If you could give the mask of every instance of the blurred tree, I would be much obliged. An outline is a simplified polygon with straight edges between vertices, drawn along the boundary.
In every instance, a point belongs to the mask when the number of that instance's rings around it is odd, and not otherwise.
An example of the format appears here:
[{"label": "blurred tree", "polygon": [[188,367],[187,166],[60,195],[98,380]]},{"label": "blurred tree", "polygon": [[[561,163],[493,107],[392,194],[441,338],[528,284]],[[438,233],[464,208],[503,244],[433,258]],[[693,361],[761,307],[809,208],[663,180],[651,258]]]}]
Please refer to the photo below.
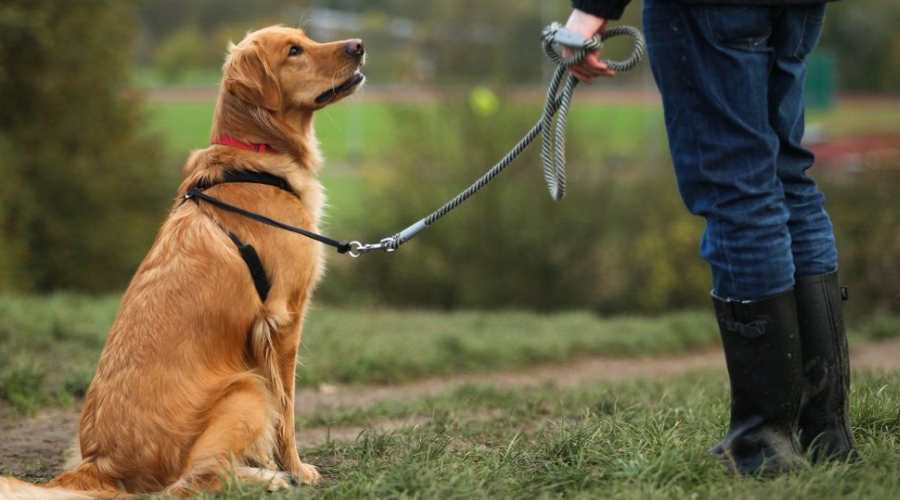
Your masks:
[{"label": "blurred tree", "polygon": [[[142,62],[148,62],[155,59],[154,54],[165,40],[186,27],[192,27],[204,34],[214,33],[220,26],[238,23],[248,24],[259,17],[271,17],[289,7],[308,8],[310,2],[301,0],[156,0],[148,1],[139,1],[139,15],[147,47],[138,54]],[[281,19],[284,24],[298,23],[301,19]]]},{"label": "blurred tree", "polygon": [[22,223],[30,218],[28,213],[32,208],[28,200],[28,192],[24,190],[20,176],[13,166],[17,163],[13,157],[13,150],[6,138],[0,135],[0,179],[4,180],[0,184],[0,290],[17,288],[27,285],[28,279],[21,271],[18,264],[23,260],[27,252],[23,244],[22,234],[28,231],[28,226]]},{"label": "blurred tree", "polygon": [[107,0],[4,0],[0,5],[0,172],[3,178],[0,201],[0,289],[46,291],[63,288],[104,291],[124,286],[148,247],[167,203],[173,175],[161,172],[158,142],[142,134],[139,124],[143,119],[138,101],[122,92],[129,77],[135,9],[133,1]]},{"label": "blurred tree", "polygon": [[[490,2],[474,0],[455,0],[451,2],[410,2],[406,0],[193,0],[154,0],[143,2],[139,11],[144,32],[138,53],[141,64],[151,63],[172,35],[190,25],[208,38],[222,25],[243,25],[245,30],[262,25],[257,20],[266,19],[279,23],[309,27],[314,35],[326,39],[348,36],[363,36],[380,63],[369,70],[373,82],[384,84],[424,81],[433,83],[538,82],[542,65],[535,49],[539,30],[552,19],[564,22],[571,7],[568,0],[497,0]],[[843,89],[894,92],[900,91],[900,59],[897,55],[897,24],[900,19],[900,2],[885,2],[881,0],[855,0],[851,2],[836,2],[830,5],[823,45],[836,54]],[[362,25],[324,34],[316,31],[315,8],[363,15]],[[641,1],[634,0],[620,23],[640,25]],[[628,85],[641,78],[642,69],[622,76],[606,85]],[[610,57],[620,57],[628,51],[625,43],[612,42],[607,52]]]},{"label": "blurred tree", "polygon": [[851,2],[837,2],[830,5],[821,44],[835,53],[838,59],[839,77],[843,89],[885,92],[900,92],[900,41],[897,28],[900,17],[900,2],[876,0],[855,0]]},{"label": "blurred tree", "polygon": [[[142,4],[140,14],[144,35],[137,54],[140,64],[167,65],[162,71],[185,71],[175,62],[180,61],[199,69],[219,67],[224,46],[221,33],[226,31],[235,42],[247,31],[271,24],[297,25],[307,29],[313,38],[322,41],[363,36],[376,64],[372,64],[367,71],[371,81],[380,84],[405,83],[427,83],[445,85],[480,83],[512,83],[531,84],[543,81],[542,73],[546,66],[538,42],[541,29],[552,20],[564,21],[572,8],[566,0],[551,2],[508,0],[489,2],[471,0],[437,3],[413,3],[403,0],[263,0],[252,3],[234,0],[158,0]],[[614,57],[624,56],[630,49],[626,43],[612,42],[610,54]],[[640,7],[628,9],[624,21],[640,24]],[[625,85],[640,75],[638,71],[606,84]]]},{"label": "blurred tree", "polygon": [[204,53],[204,38],[194,26],[187,26],[176,32],[162,43],[157,50],[155,59],[156,65],[164,80],[170,83],[178,81],[188,70],[208,65]]}]

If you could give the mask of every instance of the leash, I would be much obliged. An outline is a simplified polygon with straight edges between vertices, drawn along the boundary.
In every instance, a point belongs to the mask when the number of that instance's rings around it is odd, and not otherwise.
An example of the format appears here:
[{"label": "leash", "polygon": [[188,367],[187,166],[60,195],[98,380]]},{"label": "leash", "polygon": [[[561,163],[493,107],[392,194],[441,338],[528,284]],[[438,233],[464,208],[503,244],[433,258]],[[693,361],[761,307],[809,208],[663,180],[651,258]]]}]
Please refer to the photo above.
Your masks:
[{"label": "leash", "polygon": [[[349,254],[355,258],[377,249],[391,253],[461,204],[488,184],[517,158],[533,141],[540,133],[542,137],[541,156],[545,180],[552,200],[557,201],[564,199],[566,186],[565,163],[565,133],[569,108],[578,80],[570,74],[560,93],[560,86],[568,66],[579,64],[589,53],[600,50],[606,40],[619,36],[630,36],[634,42],[633,54],[625,61],[602,60],[615,72],[624,72],[633,68],[643,59],[644,39],[639,30],[630,26],[620,26],[612,28],[603,33],[587,39],[576,33],[565,29],[558,23],[554,22],[543,31],[541,40],[544,51],[549,58],[558,65],[550,84],[543,113],[540,119],[505,156],[465,190],[426,217],[409,226],[393,236],[381,239],[378,243],[365,244],[358,241],[351,241]],[[564,57],[553,48],[559,45],[579,49],[573,56]],[[555,135],[551,134],[552,120],[558,111]]]},{"label": "leash", "polygon": [[[205,187],[194,188],[185,195],[184,200],[201,199],[220,208],[277,228],[297,233],[336,248],[338,252],[357,258],[366,253],[377,250],[391,253],[434,223],[482,189],[504,170],[541,134],[542,139],[541,154],[545,181],[552,199],[557,202],[563,199],[566,191],[565,158],[565,133],[569,108],[578,80],[570,74],[560,89],[568,66],[579,64],[589,53],[601,50],[604,41],[619,36],[630,36],[634,42],[633,54],[625,61],[602,60],[615,72],[624,72],[633,68],[643,59],[644,39],[639,30],[630,26],[617,26],[591,38],[585,38],[578,34],[565,29],[558,23],[554,22],[543,30],[541,40],[544,52],[557,66],[549,87],[547,98],[541,118],[505,156],[465,190],[426,217],[405,228],[399,232],[376,243],[362,243],[358,241],[338,241],[309,231],[284,224],[259,214],[230,205],[204,193]],[[573,56],[564,57],[556,51],[555,46],[566,46],[578,50]],[[554,117],[558,112],[554,135],[551,131]],[[218,142],[225,145],[234,145],[224,142]]]}]

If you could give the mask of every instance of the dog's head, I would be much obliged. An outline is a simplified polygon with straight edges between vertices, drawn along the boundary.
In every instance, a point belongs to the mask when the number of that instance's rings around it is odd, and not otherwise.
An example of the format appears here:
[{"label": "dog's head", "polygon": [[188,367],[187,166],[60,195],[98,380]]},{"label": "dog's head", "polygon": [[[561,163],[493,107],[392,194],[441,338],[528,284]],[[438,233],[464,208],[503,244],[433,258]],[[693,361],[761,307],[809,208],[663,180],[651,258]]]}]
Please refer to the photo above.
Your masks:
[{"label": "dog's head", "polygon": [[302,30],[278,26],[273,26],[249,33],[240,43],[229,47],[229,53],[223,68],[223,87],[225,91],[252,105],[277,113],[295,110],[314,111],[355,92],[366,79],[359,70],[366,60],[362,40],[357,39],[327,43],[315,43]]}]

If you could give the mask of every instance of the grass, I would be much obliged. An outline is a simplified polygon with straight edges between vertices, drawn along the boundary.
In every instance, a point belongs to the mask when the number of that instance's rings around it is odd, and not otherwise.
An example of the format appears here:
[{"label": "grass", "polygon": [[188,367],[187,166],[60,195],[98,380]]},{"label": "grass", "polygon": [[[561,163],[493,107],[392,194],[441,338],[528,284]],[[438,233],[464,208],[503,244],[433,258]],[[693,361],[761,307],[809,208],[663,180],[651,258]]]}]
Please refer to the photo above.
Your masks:
[{"label": "grass", "polygon": [[[524,369],[542,364],[561,364],[588,356],[633,356],[674,354],[714,347],[719,341],[712,315],[705,312],[673,313],[653,318],[627,317],[602,318],[585,312],[542,314],[523,312],[461,312],[449,313],[410,311],[335,309],[319,305],[311,310],[304,332],[297,382],[305,386],[327,383],[360,384],[389,384],[452,374]],[[65,404],[83,395],[93,375],[104,340],[118,308],[119,296],[93,297],[68,294],[46,296],[0,297],[0,397],[25,414],[50,403]],[[851,342],[885,338],[900,332],[900,320],[881,316],[852,330]]]},{"label": "grass", "polygon": [[[722,371],[701,371],[667,379],[595,384],[567,389],[547,385],[525,389],[508,389],[483,383],[460,386],[429,397],[379,402],[366,406],[327,408],[297,419],[298,436],[331,428],[338,437],[302,451],[305,460],[318,466],[324,480],[317,486],[298,488],[265,496],[271,500],[352,498],[441,499],[467,498],[756,499],[864,499],[895,498],[900,485],[896,470],[900,447],[900,374],[855,373],[851,407],[855,434],[864,460],[858,464],[817,464],[773,480],[731,477],[706,451],[727,431],[728,380]],[[522,312],[450,313],[332,309],[320,305],[312,311],[305,333],[301,382],[398,382],[426,376],[530,367],[541,363],[562,363],[593,354],[638,355],[682,352],[712,346],[717,342],[711,315],[704,312],[671,314],[653,318],[601,318],[585,313],[542,315]],[[62,294],[45,297],[0,297],[0,395],[23,413],[82,395],[117,307],[118,296],[94,298]],[[882,316],[852,330],[851,342],[885,338],[900,331],[898,320]],[[260,498],[261,490],[236,484],[216,499],[245,500]]]},{"label": "grass", "polygon": [[834,109],[824,112],[818,111],[810,113],[807,121],[809,125],[822,125],[827,137],[836,137],[872,134],[882,136],[900,135],[900,114],[897,109],[898,107],[896,99],[893,103],[874,101],[850,101],[838,102]]},{"label": "grass", "polygon": [[[382,164],[390,160],[392,147],[401,147],[406,141],[414,141],[423,134],[441,135],[449,132],[442,120],[443,112],[453,104],[412,104],[366,103],[351,99],[318,112],[315,119],[316,132],[328,165],[357,166],[362,163]],[[662,136],[662,112],[658,107],[627,104],[579,105],[572,110],[570,118],[570,143],[601,144],[605,156],[631,157],[646,154],[646,142],[652,139],[659,143]],[[151,129],[163,137],[169,155],[176,158],[186,157],[190,150],[208,145],[214,102],[152,102],[148,104],[150,110]],[[520,120],[523,124],[522,134],[540,116],[542,103],[527,104],[507,104],[496,115],[484,116],[483,120]],[[427,129],[413,128],[405,124],[404,117],[410,113],[424,113],[430,117]],[[586,161],[594,160],[599,148],[585,148]],[[497,144],[497,160],[513,145]],[[430,160],[423,157],[423,164]]]},{"label": "grass", "polygon": [[[422,135],[447,133],[437,124],[427,130],[404,128],[403,115],[410,112],[425,113],[440,118],[444,110],[454,104],[406,104],[366,102],[352,98],[317,113],[316,131],[329,164],[353,165],[362,162],[382,162],[390,160],[391,148]],[[592,104],[581,102],[576,99],[570,113],[569,144],[590,144],[583,153],[587,162],[595,160],[596,150],[602,149],[604,157],[641,158],[650,153],[666,155],[662,109],[654,105],[598,103]],[[169,154],[174,157],[186,157],[188,150],[207,146],[215,102],[152,102],[148,104],[151,114],[151,129],[162,134]],[[876,102],[842,101],[832,110],[810,112],[808,123],[822,126],[829,137],[865,134],[886,135],[900,133],[900,116],[895,107]],[[507,103],[501,107],[496,115],[484,116],[484,120],[520,120],[524,123],[535,122],[540,115],[542,104]],[[506,152],[509,146],[497,144],[497,159]]]},{"label": "grass", "polygon": [[[863,460],[855,465],[835,464],[811,465],[792,474],[771,480],[731,477],[706,451],[723,436],[727,428],[728,385],[722,373],[700,372],[663,381],[640,381],[561,390],[551,387],[512,391],[476,386],[417,402],[396,411],[394,417],[425,418],[419,424],[390,431],[364,430],[355,439],[333,440],[303,453],[306,460],[319,466],[325,480],[320,485],[273,494],[269,499],[328,498],[529,498],[694,499],[717,498],[771,499],[864,499],[895,498],[900,485],[895,466],[900,457],[900,393],[896,392],[900,375],[857,374],[852,401],[853,429]],[[259,491],[235,488],[220,497],[226,500],[257,498]]]},{"label": "grass", "polygon": [[191,68],[174,81],[165,78],[161,71],[147,67],[138,67],[133,70],[132,74],[131,83],[134,87],[143,89],[164,88],[176,86],[204,87],[214,87],[218,85],[221,80],[221,70],[217,69]]},{"label": "grass", "polygon": [[[350,163],[383,158],[390,147],[389,128],[384,126],[388,121],[389,106],[380,104],[362,104],[351,99],[317,113],[316,131],[326,158],[339,163]],[[174,157],[185,157],[191,149],[206,147],[209,143],[209,135],[215,106],[215,102],[152,102],[148,104],[151,120],[150,129],[163,136],[168,154]]]}]

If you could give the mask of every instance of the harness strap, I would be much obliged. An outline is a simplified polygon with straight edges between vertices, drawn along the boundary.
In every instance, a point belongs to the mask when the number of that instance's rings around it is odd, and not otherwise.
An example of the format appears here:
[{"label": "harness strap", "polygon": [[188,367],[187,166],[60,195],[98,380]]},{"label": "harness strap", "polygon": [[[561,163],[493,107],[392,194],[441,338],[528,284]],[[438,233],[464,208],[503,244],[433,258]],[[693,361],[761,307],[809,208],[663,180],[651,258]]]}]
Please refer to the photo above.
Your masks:
[{"label": "harness strap", "polygon": [[201,199],[221,209],[237,214],[255,221],[264,224],[280,229],[299,234],[337,249],[338,253],[347,253],[351,248],[350,243],[345,241],[338,241],[316,233],[300,228],[288,225],[274,220],[260,214],[231,205],[203,193],[203,188],[193,188],[185,194],[184,200],[192,199],[196,200]]},{"label": "harness strap", "polygon": [[270,281],[260,258],[252,245],[245,245],[237,236],[230,232],[226,232],[238,250],[240,255],[246,264],[248,268],[256,290],[260,298],[261,302],[265,302],[271,288]]},{"label": "harness strap", "polygon": [[226,183],[249,183],[269,185],[290,193],[298,197],[300,197],[287,182],[285,179],[268,173],[248,171],[242,171],[230,170],[225,172],[221,179],[215,182],[201,182],[195,187],[204,190],[219,184]]},{"label": "harness strap", "polygon": [[[192,199],[198,206],[201,199],[216,207],[273,227],[302,235],[325,244],[336,248],[339,253],[346,253],[352,248],[350,243],[335,240],[304,229],[288,225],[274,220],[260,214],[231,205],[204,193],[205,190],[222,183],[249,183],[270,185],[299,196],[284,179],[270,174],[245,171],[227,171],[220,181],[208,183],[201,183],[187,191],[183,199],[182,204]],[[266,301],[271,288],[271,284],[264,266],[255,249],[252,245],[245,245],[237,236],[220,225],[235,245],[241,257],[247,266],[257,292],[262,302]]]}]

